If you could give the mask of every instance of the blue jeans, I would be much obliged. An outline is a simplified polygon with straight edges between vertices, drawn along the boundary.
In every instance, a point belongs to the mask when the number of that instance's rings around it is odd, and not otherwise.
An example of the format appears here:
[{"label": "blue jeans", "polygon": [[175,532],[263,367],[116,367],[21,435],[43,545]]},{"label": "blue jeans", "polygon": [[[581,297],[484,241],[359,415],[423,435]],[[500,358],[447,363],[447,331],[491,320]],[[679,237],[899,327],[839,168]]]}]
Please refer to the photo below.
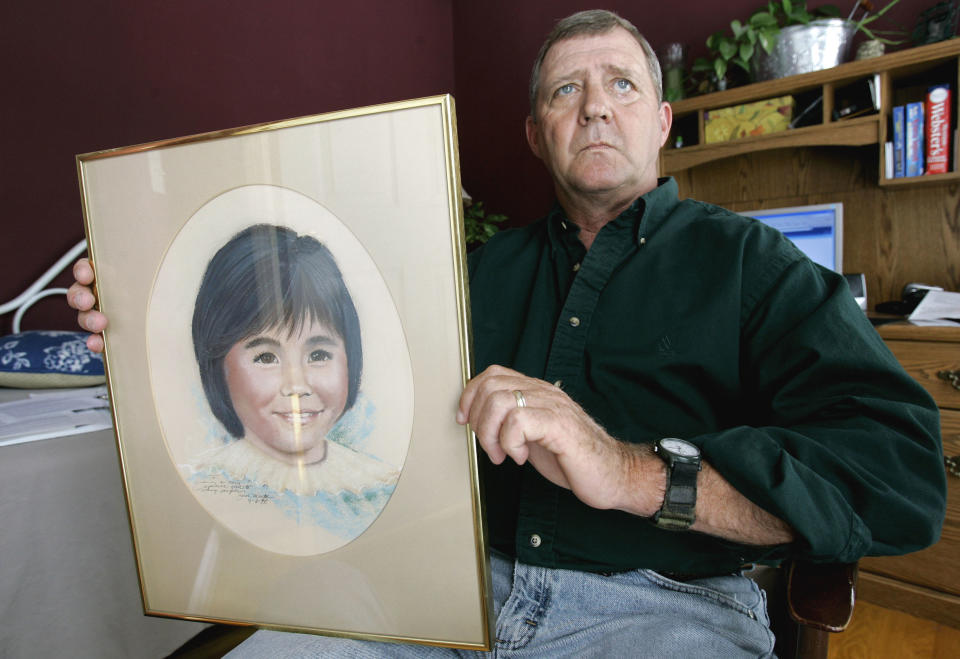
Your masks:
[{"label": "blue jeans", "polygon": [[605,657],[679,657],[688,658],[773,657],[774,636],[769,628],[765,595],[753,581],[738,574],[680,582],[646,569],[608,575],[528,566],[494,553],[491,560],[496,626],[496,645],[491,653],[425,646],[372,642],[260,630],[226,656],[230,659],[274,659],[296,657],[499,657],[506,658]]}]

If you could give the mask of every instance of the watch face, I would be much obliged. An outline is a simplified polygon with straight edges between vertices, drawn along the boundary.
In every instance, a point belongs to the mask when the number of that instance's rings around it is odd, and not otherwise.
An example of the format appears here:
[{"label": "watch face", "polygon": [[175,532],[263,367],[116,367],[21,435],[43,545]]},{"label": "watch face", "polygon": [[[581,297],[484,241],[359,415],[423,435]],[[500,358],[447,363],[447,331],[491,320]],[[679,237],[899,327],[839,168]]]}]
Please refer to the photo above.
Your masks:
[{"label": "watch face", "polygon": [[699,456],[699,449],[694,445],[686,441],[674,438],[665,438],[660,440],[661,446],[666,450],[672,453],[680,456],[693,458]]}]

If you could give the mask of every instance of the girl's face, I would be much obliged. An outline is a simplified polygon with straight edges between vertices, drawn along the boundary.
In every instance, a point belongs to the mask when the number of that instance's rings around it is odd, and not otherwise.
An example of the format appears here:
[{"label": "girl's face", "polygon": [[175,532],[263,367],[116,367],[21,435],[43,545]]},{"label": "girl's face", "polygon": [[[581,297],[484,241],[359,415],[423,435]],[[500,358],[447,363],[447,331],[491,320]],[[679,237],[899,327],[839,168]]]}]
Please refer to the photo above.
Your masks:
[{"label": "girl's face", "polygon": [[322,323],[313,321],[304,324],[298,334],[292,336],[286,328],[273,328],[240,341],[231,348],[224,361],[227,385],[234,408],[245,430],[245,438],[264,452],[285,462],[310,464],[322,460],[326,453],[326,434],[344,412],[349,388],[347,362],[343,339],[339,334]]}]

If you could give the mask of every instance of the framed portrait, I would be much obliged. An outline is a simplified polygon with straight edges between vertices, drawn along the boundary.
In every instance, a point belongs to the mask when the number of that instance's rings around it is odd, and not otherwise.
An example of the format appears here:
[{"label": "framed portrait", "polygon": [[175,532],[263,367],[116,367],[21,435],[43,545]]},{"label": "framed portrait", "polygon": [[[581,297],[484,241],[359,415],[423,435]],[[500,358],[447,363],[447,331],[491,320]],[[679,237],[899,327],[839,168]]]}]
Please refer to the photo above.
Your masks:
[{"label": "framed portrait", "polygon": [[146,614],[380,640],[488,650],[491,642],[490,584],[475,447],[468,429],[454,422],[459,396],[470,375],[469,322],[454,102],[446,95],[239,128],[77,156],[89,251],[96,271],[99,308],[111,319],[104,336],[107,379],[144,606]]}]

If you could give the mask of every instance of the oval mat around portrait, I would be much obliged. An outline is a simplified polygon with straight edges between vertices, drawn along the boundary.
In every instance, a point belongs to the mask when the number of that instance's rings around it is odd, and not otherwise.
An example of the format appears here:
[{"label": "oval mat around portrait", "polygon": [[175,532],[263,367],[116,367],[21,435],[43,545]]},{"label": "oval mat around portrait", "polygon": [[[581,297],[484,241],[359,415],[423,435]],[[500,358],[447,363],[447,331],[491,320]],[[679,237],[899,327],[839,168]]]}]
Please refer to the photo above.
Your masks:
[{"label": "oval mat around portrait", "polygon": [[[346,226],[321,204],[289,189],[266,185],[251,185],[228,191],[207,202],[187,221],[171,243],[159,267],[148,304],[147,329],[149,376],[162,432],[170,458],[194,497],[215,520],[252,544],[269,551],[291,555],[312,555],[331,551],[353,540],[372,524],[388,503],[408,450],[413,419],[413,382],[410,358],[400,319],[388,288],[370,255]],[[202,388],[191,335],[191,320],[201,280],[211,257],[237,233],[255,224],[274,224],[314,237],[332,252],[360,317],[363,369],[357,402],[328,433],[328,458],[317,464],[286,469],[274,459],[238,444],[212,415]],[[393,483],[374,492],[365,486],[363,472],[393,472]],[[377,465],[373,471],[357,465]]]}]

